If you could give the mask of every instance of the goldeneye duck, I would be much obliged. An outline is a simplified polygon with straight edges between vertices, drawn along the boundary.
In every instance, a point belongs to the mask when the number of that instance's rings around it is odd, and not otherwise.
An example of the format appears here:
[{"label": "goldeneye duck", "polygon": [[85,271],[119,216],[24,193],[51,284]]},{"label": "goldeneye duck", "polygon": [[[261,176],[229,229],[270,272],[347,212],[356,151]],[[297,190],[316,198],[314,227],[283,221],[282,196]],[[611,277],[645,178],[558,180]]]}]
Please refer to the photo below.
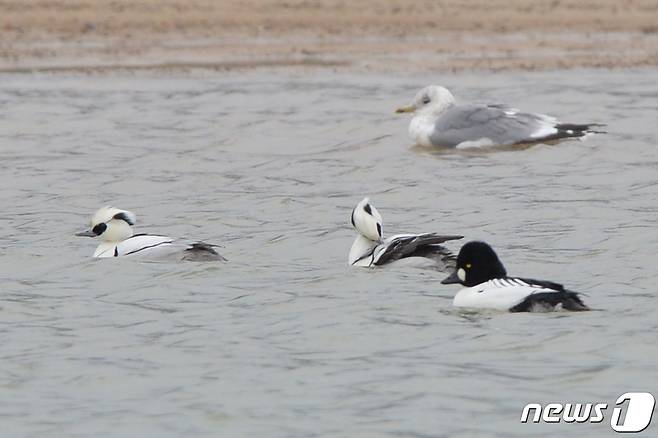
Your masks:
[{"label": "goldeneye duck", "polygon": [[349,252],[348,263],[353,266],[368,267],[384,265],[403,258],[416,257],[423,257],[448,266],[452,268],[454,264],[454,255],[440,244],[447,241],[464,238],[459,235],[440,235],[435,233],[413,234],[400,234],[384,239],[383,234],[383,222],[380,213],[366,196],[353,210],[351,216],[351,224],[358,233]]},{"label": "goldeneye duck", "polygon": [[583,311],[590,310],[583,302],[578,293],[565,289],[563,285],[554,282],[507,276],[506,270],[495,252],[486,242],[472,241],[465,244],[458,253],[456,271],[442,281],[442,284],[459,283],[467,287],[460,290],[454,298],[453,305],[457,307],[484,308],[502,310],[513,312],[546,311],[553,310],[559,306],[566,310],[575,311]]},{"label": "goldeneye duck", "polygon": [[432,146],[454,148],[462,148],[492,146],[506,146],[520,144],[528,144],[572,138],[579,138],[595,133],[602,133],[592,128],[603,125],[591,123],[581,124],[559,122],[555,117],[537,113],[522,112],[517,109],[502,104],[458,104],[450,91],[443,86],[431,85],[419,90],[411,104],[397,109],[397,113],[413,112],[415,115],[409,124],[409,135],[419,145],[428,147]]},{"label": "goldeneye duck", "polygon": [[92,256],[97,258],[118,257],[136,257],[152,259],[174,258],[182,260],[203,261],[224,261],[225,259],[215,251],[216,245],[200,242],[191,243],[161,235],[147,234],[134,234],[132,227],[136,222],[136,217],[133,212],[108,206],[100,208],[92,217],[90,229],[75,234],[77,236],[100,237],[101,241]]}]

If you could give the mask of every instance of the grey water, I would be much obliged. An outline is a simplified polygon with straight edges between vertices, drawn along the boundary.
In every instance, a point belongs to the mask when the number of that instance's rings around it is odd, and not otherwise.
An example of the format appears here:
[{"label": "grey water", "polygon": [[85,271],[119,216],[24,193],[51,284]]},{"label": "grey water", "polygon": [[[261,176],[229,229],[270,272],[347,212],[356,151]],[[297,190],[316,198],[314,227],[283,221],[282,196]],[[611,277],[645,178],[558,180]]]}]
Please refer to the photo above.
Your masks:
[{"label": "grey water", "polygon": [[[0,285],[0,420],[3,437],[206,437],[438,437],[615,436],[608,419],[598,424],[520,424],[519,418],[526,403],[613,403],[625,391],[658,392],[658,303],[655,292],[658,281],[658,70],[574,71],[411,75],[271,72],[229,73],[224,72],[0,75]],[[522,314],[459,312],[450,307],[457,287],[439,284],[447,273],[401,264],[373,270],[349,269],[346,259],[354,234],[349,223],[351,208],[367,194],[383,216],[385,233],[436,231],[489,241],[512,274],[558,281],[581,293],[595,312]],[[557,116],[565,121],[606,123],[607,135],[510,151],[442,152],[414,148],[407,136],[408,118],[393,112],[429,83],[443,84],[462,101],[500,102]],[[227,263],[145,263],[122,259],[92,260],[95,241],[72,235],[88,226],[90,214],[107,203],[137,213],[139,230],[218,243]],[[639,436],[657,436],[655,423]],[[456,252],[462,242],[448,244]]]}]

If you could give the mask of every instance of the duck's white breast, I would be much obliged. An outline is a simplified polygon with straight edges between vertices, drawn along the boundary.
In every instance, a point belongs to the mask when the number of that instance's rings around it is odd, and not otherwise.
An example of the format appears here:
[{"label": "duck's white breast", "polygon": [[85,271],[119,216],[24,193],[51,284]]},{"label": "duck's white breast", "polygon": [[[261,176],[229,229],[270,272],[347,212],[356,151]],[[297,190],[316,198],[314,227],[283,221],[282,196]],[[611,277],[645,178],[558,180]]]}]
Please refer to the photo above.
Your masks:
[{"label": "duck's white breast", "polygon": [[348,263],[353,266],[362,267],[368,267],[372,265],[373,261],[373,250],[378,244],[377,242],[370,240],[359,234],[355,239],[350,250],[348,258]]}]

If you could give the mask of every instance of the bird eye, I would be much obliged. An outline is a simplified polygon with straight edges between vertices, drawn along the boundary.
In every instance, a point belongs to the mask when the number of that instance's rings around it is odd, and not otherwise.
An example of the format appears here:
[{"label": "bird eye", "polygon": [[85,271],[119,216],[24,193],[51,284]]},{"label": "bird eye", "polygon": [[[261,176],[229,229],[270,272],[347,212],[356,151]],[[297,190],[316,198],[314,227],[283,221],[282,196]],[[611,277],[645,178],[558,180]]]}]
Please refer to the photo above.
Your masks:
[{"label": "bird eye", "polygon": [[470,263],[468,263],[464,266],[468,269],[470,269],[472,266],[472,264]]},{"label": "bird eye", "polygon": [[371,206],[368,204],[367,203],[364,207],[365,212],[369,214],[369,215],[373,215],[372,214]]},{"label": "bird eye", "polygon": [[424,104],[428,104],[430,101],[430,100],[429,96],[424,96],[422,99],[422,103]]},{"label": "bird eye", "polygon": [[92,232],[97,235],[97,236],[102,234],[107,229],[107,225],[105,223],[102,223],[98,224],[92,228]]}]

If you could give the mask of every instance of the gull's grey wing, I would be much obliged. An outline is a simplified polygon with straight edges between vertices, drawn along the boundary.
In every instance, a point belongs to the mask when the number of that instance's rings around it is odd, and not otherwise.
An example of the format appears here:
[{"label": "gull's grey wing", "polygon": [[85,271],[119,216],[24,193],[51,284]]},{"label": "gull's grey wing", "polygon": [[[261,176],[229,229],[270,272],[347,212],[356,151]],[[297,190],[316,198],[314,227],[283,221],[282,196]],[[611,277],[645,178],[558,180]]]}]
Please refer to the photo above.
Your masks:
[{"label": "gull's grey wing", "polygon": [[565,123],[560,123],[553,117],[542,114],[523,112],[503,104],[480,105],[472,104],[470,105],[454,105],[441,114],[435,124],[434,131],[430,136],[430,141],[434,146],[454,147],[464,142],[476,142],[483,139],[489,139],[493,145],[500,146],[582,137],[589,133],[603,133],[594,129],[603,125],[592,123],[583,124]]},{"label": "gull's grey wing", "polygon": [[454,147],[465,141],[477,141],[484,138],[488,138],[496,145],[508,145],[539,140],[531,137],[552,119],[547,116],[530,113],[523,113],[503,105],[454,105],[447,110],[437,119],[434,131],[430,137],[432,144],[437,146]]},{"label": "gull's grey wing", "polygon": [[374,256],[372,265],[382,265],[402,258],[415,256],[424,257],[430,257],[433,253],[438,252],[445,256],[452,255],[444,248],[437,246],[445,241],[460,239],[464,236],[454,235],[439,235],[435,233],[427,233],[418,235],[405,235],[393,236],[387,240],[381,248]]}]

